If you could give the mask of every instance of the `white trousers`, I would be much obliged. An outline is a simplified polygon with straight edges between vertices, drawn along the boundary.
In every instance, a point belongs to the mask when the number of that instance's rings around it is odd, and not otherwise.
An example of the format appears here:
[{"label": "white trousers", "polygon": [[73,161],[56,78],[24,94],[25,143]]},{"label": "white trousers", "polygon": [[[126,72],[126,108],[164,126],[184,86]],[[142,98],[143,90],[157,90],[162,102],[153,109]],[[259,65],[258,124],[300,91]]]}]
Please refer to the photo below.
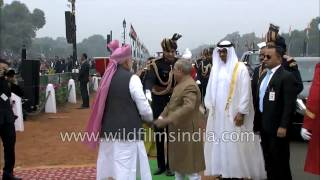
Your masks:
[{"label": "white trousers", "polygon": [[201,175],[200,177],[199,173],[187,174],[182,174],[178,172],[175,172],[175,179],[178,180],[184,180],[186,176],[187,176],[189,180],[201,180]]},{"label": "white trousers", "polygon": [[152,180],[148,159],[143,142],[144,141],[130,142],[123,141],[119,142],[117,141],[113,142],[103,141],[100,143],[97,164],[97,176],[96,180],[106,180],[110,179],[119,180],[136,180],[138,176],[142,180]]}]

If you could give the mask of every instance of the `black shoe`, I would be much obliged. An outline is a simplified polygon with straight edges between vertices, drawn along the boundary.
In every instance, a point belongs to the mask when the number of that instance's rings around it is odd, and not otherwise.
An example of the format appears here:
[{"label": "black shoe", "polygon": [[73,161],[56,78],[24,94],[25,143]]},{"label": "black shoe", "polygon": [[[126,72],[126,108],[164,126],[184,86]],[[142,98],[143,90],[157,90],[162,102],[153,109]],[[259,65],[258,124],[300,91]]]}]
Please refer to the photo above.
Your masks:
[{"label": "black shoe", "polygon": [[9,174],[3,173],[2,180],[22,180],[22,178],[15,177],[13,174]]},{"label": "black shoe", "polygon": [[166,176],[174,176],[175,175],[174,172],[170,171],[172,170],[167,170],[166,172]]},{"label": "black shoe", "polygon": [[167,170],[162,169],[158,169],[153,175],[159,175],[165,172]]}]

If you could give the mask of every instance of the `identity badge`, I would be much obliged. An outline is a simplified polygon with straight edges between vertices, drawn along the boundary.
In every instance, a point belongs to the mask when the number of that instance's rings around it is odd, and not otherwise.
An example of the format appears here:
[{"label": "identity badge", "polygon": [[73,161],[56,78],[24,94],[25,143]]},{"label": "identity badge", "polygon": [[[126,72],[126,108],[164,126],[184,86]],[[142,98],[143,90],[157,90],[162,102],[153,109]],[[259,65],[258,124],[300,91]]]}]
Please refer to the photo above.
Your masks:
[{"label": "identity badge", "polygon": [[3,92],[0,97],[1,97],[2,100],[7,101],[8,99],[8,98]]},{"label": "identity badge", "polygon": [[269,94],[269,101],[275,101],[275,92],[274,91],[270,91]]}]

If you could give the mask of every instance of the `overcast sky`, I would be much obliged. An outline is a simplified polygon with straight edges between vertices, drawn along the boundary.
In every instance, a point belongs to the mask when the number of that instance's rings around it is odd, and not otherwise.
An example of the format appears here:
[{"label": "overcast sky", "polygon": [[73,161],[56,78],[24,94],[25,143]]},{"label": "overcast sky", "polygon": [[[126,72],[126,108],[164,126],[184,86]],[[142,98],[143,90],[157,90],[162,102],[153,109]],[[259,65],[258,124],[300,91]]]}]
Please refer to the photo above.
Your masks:
[{"label": "overcast sky", "polygon": [[[182,33],[183,37],[178,42],[179,49],[182,51],[186,48],[192,49],[203,44],[211,44],[215,43],[227,34],[238,30],[241,34],[245,33],[254,32],[259,36],[266,32],[270,22],[280,26],[280,32],[288,32],[290,25],[295,29],[304,29],[312,18],[319,16],[319,0],[76,0],[77,41],[79,41],[94,34],[100,34],[104,36],[112,30],[114,39],[120,39],[122,31],[122,22],[125,17],[127,24],[127,31],[132,23],[138,35],[141,40],[151,52],[158,51],[161,49],[160,42],[164,37],[170,37],[176,32]],[[69,0],[19,0],[27,5],[30,10],[37,8],[41,9],[45,12],[46,20],[46,25],[37,33],[37,37],[49,36],[55,38],[60,36],[65,37],[65,26],[64,11],[70,9],[67,5]],[[5,3],[10,3],[14,0],[4,0]]]}]

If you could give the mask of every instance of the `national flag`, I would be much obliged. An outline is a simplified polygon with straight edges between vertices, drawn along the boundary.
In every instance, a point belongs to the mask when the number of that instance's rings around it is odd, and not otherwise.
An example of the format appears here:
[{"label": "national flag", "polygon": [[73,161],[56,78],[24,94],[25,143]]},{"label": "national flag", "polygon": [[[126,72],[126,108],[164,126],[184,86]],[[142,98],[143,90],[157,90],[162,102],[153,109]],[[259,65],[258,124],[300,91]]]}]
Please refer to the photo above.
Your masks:
[{"label": "national flag", "polygon": [[134,29],[131,23],[129,34],[129,35],[135,42],[137,39],[137,34]]}]

